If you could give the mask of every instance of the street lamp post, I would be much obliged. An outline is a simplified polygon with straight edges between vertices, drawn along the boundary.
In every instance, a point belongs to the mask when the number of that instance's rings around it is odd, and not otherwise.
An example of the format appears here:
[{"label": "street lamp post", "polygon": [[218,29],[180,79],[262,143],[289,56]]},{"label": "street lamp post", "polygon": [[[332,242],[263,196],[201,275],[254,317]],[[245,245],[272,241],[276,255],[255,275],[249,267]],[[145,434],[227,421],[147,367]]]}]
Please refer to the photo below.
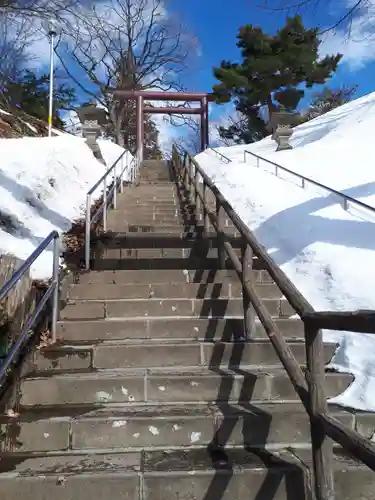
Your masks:
[{"label": "street lamp post", "polygon": [[53,103],[53,95],[54,73],[54,41],[57,34],[56,27],[56,23],[52,18],[48,25],[48,34],[50,42],[50,70],[49,93],[49,100],[48,123],[48,137],[52,137],[52,125]]}]

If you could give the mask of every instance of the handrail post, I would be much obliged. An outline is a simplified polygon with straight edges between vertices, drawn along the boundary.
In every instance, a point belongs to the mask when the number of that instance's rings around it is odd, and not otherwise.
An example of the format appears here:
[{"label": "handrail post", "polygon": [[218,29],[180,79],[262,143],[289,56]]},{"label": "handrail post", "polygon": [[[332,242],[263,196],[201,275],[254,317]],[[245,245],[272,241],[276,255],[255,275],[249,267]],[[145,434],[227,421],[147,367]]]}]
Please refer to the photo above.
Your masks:
[{"label": "handrail post", "polygon": [[224,229],[224,217],[225,215],[224,210],[219,200],[216,197],[216,211],[218,230],[217,238],[218,266],[219,269],[224,269],[225,267],[226,254],[224,244],[224,236],[225,238]]},{"label": "handrail post", "polygon": [[103,231],[106,232],[107,228],[107,181],[106,176],[103,181],[104,185],[103,192]]},{"label": "handrail post", "polygon": [[184,176],[184,186],[186,194],[187,199],[189,200],[189,170],[187,165],[188,161],[188,157],[189,156],[185,155],[183,160]]},{"label": "handrail post", "polygon": [[244,329],[245,339],[248,340],[254,337],[255,329],[255,314],[254,309],[248,296],[245,289],[245,284],[252,281],[253,251],[250,245],[245,241],[242,247],[242,294],[243,298],[244,318]]},{"label": "handrail post", "polygon": [[204,234],[207,238],[208,237],[209,231],[209,226],[208,205],[208,189],[207,184],[203,179],[203,200],[204,198],[203,207],[203,218]]},{"label": "handrail post", "polygon": [[189,200],[191,204],[193,204],[195,199],[194,190],[194,182],[195,170],[195,166],[190,157],[188,155],[188,167],[189,171],[188,175],[189,183]]},{"label": "handrail post", "polygon": [[120,192],[122,195],[123,191],[123,178],[125,170],[124,163],[124,156],[125,156],[124,154],[121,158],[120,176],[119,180],[120,182]]},{"label": "handrail post", "polygon": [[137,158],[138,158],[137,154],[138,154],[137,152],[135,157],[134,155],[134,157],[131,164],[131,172],[130,181],[132,184],[136,184],[136,180],[138,172],[138,163]]},{"label": "handrail post", "polygon": [[116,167],[115,165],[114,169],[114,173],[113,177],[114,187],[113,194],[112,207],[113,209],[117,209],[117,193],[118,183]]},{"label": "handrail post", "polygon": [[333,449],[332,442],[327,436],[324,428],[317,415],[327,413],[328,409],[324,391],[325,378],[324,353],[322,334],[321,330],[311,326],[305,322],[306,369],[306,376],[309,392],[309,410],[313,465],[314,473],[315,494],[317,500],[334,500],[333,461]]},{"label": "handrail post", "polygon": [[57,324],[59,308],[59,267],[60,245],[60,240],[58,236],[56,236],[53,241],[53,268],[52,281],[54,288],[52,298],[52,313],[51,330],[51,334],[52,344],[56,343],[57,337]]},{"label": "handrail post", "polygon": [[199,194],[199,173],[198,168],[195,168],[194,186],[195,196],[195,203],[196,221],[200,220],[201,212],[201,200]]},{"label": "handrail post", "polygon": [[89,271],[90,265],[90,250],[91,222],[91,196],[89,193],[86,197],[86,210],[85,233],[85,269]]}]

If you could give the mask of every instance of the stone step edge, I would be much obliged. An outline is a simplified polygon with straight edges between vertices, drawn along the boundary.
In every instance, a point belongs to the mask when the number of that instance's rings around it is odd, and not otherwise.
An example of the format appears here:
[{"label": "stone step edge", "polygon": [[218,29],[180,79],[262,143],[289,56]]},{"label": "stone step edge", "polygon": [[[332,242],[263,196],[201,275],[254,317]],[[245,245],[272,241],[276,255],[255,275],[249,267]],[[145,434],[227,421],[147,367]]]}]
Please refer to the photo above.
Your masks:
[{"label": "stone step edge", "polygon": [[[155,320],[160,319],[160,321],[171,320],[184,320],[189,319],[200,320],[198,319],[207,320],[207,319],[214,320],[220,320],[224,319],[231,320],[243,320],[243,315],[218,315],[217,316],[211,315],[193,315],[187,316],[181,315],[171,316],[173,315],[163,316],[153,316],[149,315],[137,316],[112,317],[106,316],[104,319],[103,317],[91,318],[84,317],[80,318],[65,318],[58,321],[68,323],[86,321],[116,321],[126,320],[130,321],[151,320]],[[298,318],[287,316],[277,316],[271,315],[272,320],[287,319],[294,319],[297,321],[301,321],[299,317]]]},{"label": "stone step edge", "polygon": [[[53,369],[49,370],[42,370],[40,371],[36,370],[28,372],[27,377],[42,378],[48,378],[55,375],[78,375],[91,373],[93,374],[97,373],[97,369],[93,368],[92,370],[85,368],[79,368],[77,369],[64,369],[57,372]],[[241,369],[241,371],[248,370],[250,374],[255,372],[259,367],[260,365],[246,365],[244,364],[237,368],[235,367],[231,368],[226,365],[221,365],[214,368],[221,371],[228,370],[232,370]],[[158,374],[162,375],[167,367],[157,367],[159,366],[150,368],[153,372],[152,376],[159,376]],[[201,365],[189,365],[191,366],[173,367],[178,369],[198,370],[206,366]],[[267,364],[261,366],[265,369],[272,371],[280,368],[283,365],[271,365]],[[300,365],[301,370],[305,370],[305,365]],[[215,375],[215,370],[211,372]],[[130,368],[129,370],[134,370],[134,368]],[[207,368],[210,365],[206,365]],[[122,370],[127,370],[126,368]]]},{"label": "stone step edge", "polygon": [[[10,458],[10,471],[0,469],[0,479],[13,479],[22,478],[35,480],[35,477],[55,477],[60,478],[90,474],[108,476],[123,474],[130,475],[165,475],[169,476],[191,474],[223,473],[238,474],[256,472],[262,469],[273,470],[299,467],[304,468],[311,460],[301,461],[298,457],[298,451],[309,453],[312,448],[308,445],[303,447],[293,446],[276,451],[275,460],[266,465],[261,459],[256,463],[234,463],[235,467],[231,466],[232,462],[228,460],[228,467],[223,466],[222,460],[220,460],[221,466],[219,470],[212,466],[194,467],[194,463],[185,462],[187,467],[179,466],[175,469],[171,468],[172,464],[168,461],[168,470],[153,470],[145,464],[143,450],[139,452],[126,452],[115,449],[105,450],[101,449],[85,450],[70,450],[66,452],[28,453],[16,452],[1,454],[0,458]],[[334,449],[334,469],[364,469],[369,470],[366,466],[347,455],[342,448],[338,447]],[[108,454],[125,460],[130,457],[134,458],[133,465],[126,465],[122,467],[116,464],[116,471],[100,468],[103,463],[100,458],[105,458]],[[52,467],[59,458],[66,462],[66,468],[62,463],[57,471],[50,468],[43,468],[39,462],[43,459],[50,459]],[[28,459],[28,468],[17,472],[17,465],[15,468],[12,458],[18,463]],[[100,461],[99,467],[85,467],[82,457],[91,459],[95,462]],[[79,470],[68,470],[75,458],[79,460]],[[229,453],[242,448],[237,446],[229,446],[224,449]],[[207,462],[210,463],[209,454],[207,452]],[[29,461],[35,462],[35,468]],[[290,460],[290,465],[285,461]],[[175,451],[183,451],[182,448]],[[293,453],[296,449],[297,455]]]},{"label": "stone step edge", "polygon": [[[34,380],[39,381],[51,379],[74,379],[79,378],[83,380],[101,379],[106,377],[115,379],[118,378],[129,378],[160,377],[164,378],[171,377],[175,378],[184,377],[189,378],[194,377],[231,378],[241,379],[247,376],[257,375],[258,376],[284,376],[288,378],[287,371],[279,364],[277,365],[253,365],[252,371],[239,373],[237,369],[226,368],[220,369],[220,374],[206,366],[194,366],[192,371],[186,366],[177,367],[135,368],[102,368],[93,370],[87,369],[82,369],[78,372],[71,370],[48,373],[42,372],[38,374],[26,374],[20,378],[21,382],[28,380]],[[349,373],[343,373],[332,370],[326,367],[325,375],[331,378],[351,377],[354,381],[354,376]],[[305,365],[300,365],[301,369],[305,371]]]},{"label": "stone step edge", "polygon": [[[269,339],[264,337],[257,340],[253,339],[247,341],[245,340],[232,342],[217,340],[210,341],[206,340],[201,341],[194,339],[189,339],[186,341],[182,341],[182,339],[149,339],[129,339],[107,340],[98,342],[92,342],[88,345],[87,343],[82,344],[70,343],[70,342],[49,346],[39,350],[39,352],[44,353],[53,352],[70,349],[72,351],[86,350],[91,348],[102,347],[111,347],[115,346],[124,347],[132,346],[153,347],[158,346],[173,347],[198,346],[205,345],[209,346],[213,345],[236,346],[249,346],[253,345],[266,344],[272,347],[272,344]],[[288,346],[301,345],[305,344],[304,338],[295,338],[288,341]],[[325,343],[326,346],[332,346],[333,350],[338,343]]]},{"label": "stone step edge", "polygon": [[[196,321],[200,319],[206,320],[211,318],[204,318],[179,315],[181,316],[147,316],[125,317],[110,317],[94,319],[77,319],[76,322],[83,323],[113,323],[142,322],[149,321],[149,320],[157,322],[176,322],[180,321],[183,322]],[[299,316],[292,316],[290,317],[276,317],[274,318],[278,323],[283,322],[300,322],[302,325],[302,321]],[[220,320],[222,322],[229,320],[243,321],[243,315],[238,315],[236,316],[232,316],[228,318],[212,318]],[[72,320],[61,319],[56,323],[59,325],[72,322]],[[255,325],[262,325],[260,319],[256,316],[255,321]]]},{"label": "stone step edge", "polygon": [[[220,341],[214,339],[211,341],[206,340],[204,336],[191,337],[165,338],[161,337],[153,339],[149,337],[141,337],[139,336],[135,337],[124,337],[114,338],[111,340],[104,339],[104,337],[99,338],[95,341],[91,340],[79,339],[75,340],[70,339],[68,344],[61,343],[58,345],[70,345],[76,348],[82,345],[82,348],[111,345],[109,346],[118,345],[119,341],[123,345],[136,345],[143,344],[147,341],[150,341],[150,345],[155,345],[156,342],[160,341],[164,345],[168,345],[172,343],[175,345],[189,345],[189,342],[194,342],[199,344],[203,343],[210,344],[220,342]],[[305,342],[303,334],[300,336],[291,336],[283,335],[284,339],[288,345],[292,343],[303,343]],[[251,339],[251,343],[255,343],[270,342],[267,337],[261,336],[263,337],[254,337]],[[220,343],[232,344],[244,343],[246,342],[232,341],[234,342],[224,341]],[[327,345],[332,343],[325,342]]]},{"label": "stone step edge", "polygon": [[[94,403],[64,403],[60,405],[55,404],[29,405],[20,404],[19,411],[24,414],[31,413],[34,415],[40,414],[42,416],[44,412],[52,411],[75,410],[87,410],[94,411],[106,409],[107,411],[123,409],[128,411],[135,407],[138,409],[154,409],[165,407],[170,407],[174,405],[179,405],[191,409],[190,407],[199,409],[210,408],[214,405],[220,406],[221,404],[230,405],[249,404],[249,400],[227,400],[223,401],[214,399],[213,400],[179,401],[148,401],[146,402],[138,401],[134,403],[129,402],[113,403],[100,402]],[[284,406],[298,403],[297,394],[295,399],[280,399],[276,400],[266,399],[252,399],[250,404],[255,404],[261,409],[262,405]],[[108,418],[92,417],[88,416],[82,417],[66,417],[61,417],[62,421],[75,418],[78,420],[108,420]],[[190,420],[194,417],[175,414],[172,418],[186,418]],[[210,415],[197,415],[201,418],[211,418]],[[369,412],[361,413],[361,415],[374,415]],[[109,417],[109,419],[118,420],[122,418],[114,417]],[[39,420],[47,420],[54,417],[46,417]],[[148,416],[140,416],[137,418],[146,419]],[[125,417],[129,420],[135,417]],[[158,420],[154,416],[149,418]],[[164,419],[169,416],[158,417]],[[332,406],[328,403],[328,407]],[[295,413],[303,413],[299,411]],[[339,414],[336,411],[335,415]]]},{"label": "stone step edge", "polygon": [[[36,379],[47,379],[56,376],[66,376],[95,375],[107,369],[100,369],[81,368],[77,369],[72,369],[60,370],[57,372],[53,370],[31,371],[24,375],[20,380],[33,378]],[[248,374],[252,375],[259,372],[268,371],[270,375],[279,371],[286,373],[280,364],[275,365],[271,364],[265,365],[241,365],[241,371],[248,370]],[[175,370],[191,374],[192,371],[199,374],[199,370],[206,369],[211,374],[221,376],[214,369],[210,370],[209,366],[197,365],[189,366],[174,366],[170,368]],[[168,367],[156,367],[148,368],[147,376],[160,377],[172,376],[168,371]],[[131,378],[134,373],[138,371],[138,376],[143,376],[139,373],[144,369],[124,368],[119,368],[118,371],[124,374],[130,374],[123,377]],[[233,368],[226,366],[220,366],[220,373],[224,373],[224,377],[228,374],[232,379],[232,375],[239,369],[235,367]],[[351,375],[332,371],[326,366],[326,373],[333,373],[342,376]],[[302,363],[300,367],[304,372],[306,368]],[[116,369],[109,369],[108,370],[116,371]]]},{"label": "stone step edge", "polygon": [[[197,450],[207,450],[207,444],[197,445],[191,445],[182,446],[180,445],[167,445],[143,447],[136,447],[100,448],[101,454],[106,454],[123,453],[162,452],[185,451],[185,452]],[[270,452],[274,452],[281,451],[292,448],[296,450],[307,451],[311,450],[311,446],[309,442],[298,443],[285,441],[277,443],[263,445],[259,444],[254,445],[246,444],[246,450],[262,450]],[[39,451],[26,453],[14,451],[10,452],[1,452],[0,460],[8,457],[16,459],[22,457],[23,459],[28,458],[44,456],[49,457],[64,456],[71,456],[72,450],[60,450],[56,451],[51,451],[43,453]],[[233,450],[244,450],[244,445],[228,443],[228,445],[222,446],[217,448],[218,451]],[[94,455],[97,453],[96,448],[83,448],[79,450],[81,455]],[[341,449],[340,445],[334,442],[333,447],[337,449]],[[216,449],[212,447],[212,452]],[[363,465],[368,470],[367,466]],[[62,473],[58,475],[64,475]],[[1,472],[0,477],[1,480]]]},{"label": "stone step edge", "polygon": [[[38,416],[37,421],[47,421],[51,419],[55,422],[101,421],[136,420],[146,420],[151,419],[159,421],[182,419],[191,421],[195,419],[216,419],[224,415],[228,417],[240,417],[255,415],[261,418],[266,414],[272,416],[284,415],[309,416],[300,400],[285,401],[281,403],[263,399],[257,406],[248,403],[249,407],[236,403],[232,406],[225,405],[224,410],[220,402],[207,402],[200,405],[197,409],[190,407],[188,413],[184,404],[175,402],[171,403],[161,403],[145,404],[141,402],[134,402],[125,406],[123,403],[99,403],[94,409],[92,404],[87,405],[92,411],[82,415],[70,414],[72,407],[63,405],[53,405],[49,408],[40,407],[40,411],[35,411],[31,409],[26,410],[17,418],[2,416],[1,421],[11,423],[31,423],[27,420],[27,416]],[[337,418],[346,417],[351,420],[353,425],[355,417],[371,416],[375,421],[375,414],[371,412],[357,411],[344,408],[334,403],[327,402],[330,415]],[[108,415],[110,411],[118,412],[113,415]],[[149,412],[143,410],[152,410],[153,414]],[[120,410],[124,410],[123,415]],[[36,421],[32,418],[31,422]]]},{"label": "stone step edge", "polygon": [[[109,299],[74,299],[74,302],[78,303],[95,301],[116,302],[146,302],[144,303],[153,302],[160,302],[160,300],[167,302],[171,302],[172,301],[177,302],[201,300],[202,301],[209,301],[228,302],[228,298],[235,301],[242,301],[242,298],[232,298],[228,297],[224,298],[220,297],[216,298],[209,297],[205,298],[193,297],[186,297],[188,298],[179,297],[175,298],[171,297],[167,297],[163,299],[153,297],[149,298],[131,298]],[[274,298],[262,298],[262,301],[281,301],[288,302],[284,296]]]}]

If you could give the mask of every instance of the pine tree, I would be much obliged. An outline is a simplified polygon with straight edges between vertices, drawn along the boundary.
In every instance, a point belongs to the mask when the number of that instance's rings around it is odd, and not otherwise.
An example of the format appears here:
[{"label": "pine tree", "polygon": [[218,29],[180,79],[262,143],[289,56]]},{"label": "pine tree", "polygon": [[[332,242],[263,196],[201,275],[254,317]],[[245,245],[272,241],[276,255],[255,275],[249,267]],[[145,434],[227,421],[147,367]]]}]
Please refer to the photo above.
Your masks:
[{"label": "pine tree", "polygon": [[[3,92],[3,97],[7,105],[20,109],[26,113],[37,118],[47,121],[48,117],[49,93],[49,75],[45,74],[38,76],[30,70],[26,70],[17,81],[8,82]],[[60,129],[64,129],[64,122],[60,115],[60,111],[66,109],[71,109],[73,103],[75,99],[75,90],[63,84],[59,84],[55,86],[53,96],[53,126]]]},{"label": "pine tree", "polygon": [[303,24],[300,15],[293,18],[288,18],[285,26],[274,35],[266,35],[260,28],[249,25],[244,26],[239,29],[237,46],[241,49],[242,63],[233,63],[229,61],[222,61],[220,68],[214,68],[214,75],[220,83],[214,85],[213,90],[217,103],[225,103],[233,99],[236,109],[246,117],[245,126],[221,130],[222,135],[231,136],[238,142],[252,142],[266,135],[265,122],[260,116],[259,112],[263,106],[267,106],[269,116],[281,107],[291,111],[296,109],[300,100],[304,94],[303,85],[308,88],[316,84],[324,84],[336,69],[342,56],[338,54],[319,59],[318,54],[320,42],[317,28],[306,29]]}]

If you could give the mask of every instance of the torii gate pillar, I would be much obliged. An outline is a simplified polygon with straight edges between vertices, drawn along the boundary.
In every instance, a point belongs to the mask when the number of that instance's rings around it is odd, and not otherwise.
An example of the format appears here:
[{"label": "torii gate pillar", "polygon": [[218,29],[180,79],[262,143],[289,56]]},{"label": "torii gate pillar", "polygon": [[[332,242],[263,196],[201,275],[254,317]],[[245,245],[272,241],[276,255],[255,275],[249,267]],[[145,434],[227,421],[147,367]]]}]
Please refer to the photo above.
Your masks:
[{"label": "torii gate pillar", "polygon": [[[170,92],[116,90],[114,93],[114,99],[121,100],[136,99],[137,149],[138,160],[143,162],[144,138],[144,114],[177,114],[182,115],[193,114],[200,115],[200,148],[203,152],[209,145],[209,130],[208,103],[214,100],[213,94],[206,93]],[[181,106],[162,107],[144,106],[144,100],[151,101],[193,102],[199,102],[201,107],[188,108]]]}]

